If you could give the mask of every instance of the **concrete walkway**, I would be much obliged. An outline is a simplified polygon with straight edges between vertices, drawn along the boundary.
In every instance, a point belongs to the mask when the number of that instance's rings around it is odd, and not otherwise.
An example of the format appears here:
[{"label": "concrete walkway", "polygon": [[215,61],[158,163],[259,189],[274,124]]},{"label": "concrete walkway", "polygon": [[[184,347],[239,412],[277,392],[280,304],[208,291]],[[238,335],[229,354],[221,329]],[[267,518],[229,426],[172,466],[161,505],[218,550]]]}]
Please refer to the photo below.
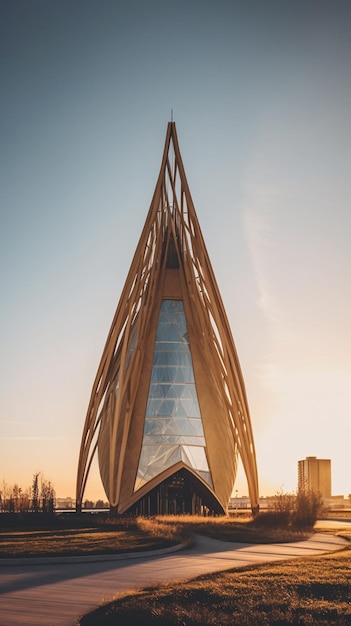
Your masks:
[{"label": "concrete walkway", "polygon": [[169,581],[184,581],[205,574],[243,566],[310,555],[316,555],[336,550],[348,544],[346,540],[331,534],[317,533],[307,541],[293,543],[260,545],[228,543],[197,536],[195,545],[189,549],[171,553],[138,556],[134,555],[106,560],[93,560],[88,557],[74,562],[61,561],[58,557],[55,562],[19,564],[9,565],[0,560],[0,626],[75,626],[79,617],[101,604],[107,602],[120,592]]}]

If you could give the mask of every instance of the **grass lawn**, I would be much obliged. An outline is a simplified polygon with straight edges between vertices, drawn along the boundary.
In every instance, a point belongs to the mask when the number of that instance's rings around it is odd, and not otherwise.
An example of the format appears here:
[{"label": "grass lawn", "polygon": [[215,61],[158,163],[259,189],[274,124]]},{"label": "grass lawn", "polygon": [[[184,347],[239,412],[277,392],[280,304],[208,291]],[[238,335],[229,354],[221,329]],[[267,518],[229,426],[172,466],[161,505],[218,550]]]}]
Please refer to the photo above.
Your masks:
[{"label": "grass lawn", "polygon": [[52,555],[59,556],[86,556],[96,554],[108,554],[128,552],[134,552],[157,549],[172,545],[173,542],[149,535],[137,529],[132,531],[100,531],[93,528],[80,531],[76,529],[67,530],[63,533],[58,532],[42,531],[27,533],[0,533],[0,557],[48,556]]},{"label": "grass lawn", "polygon": [[79,621],[80,626],[170,626],[240,626],[276,626],[291,625],[345,626],[351,624],[351,547],[336,553],[244,568],[198,578],[182,584],[171,584],[150,588],[127,595],[87,615]]},{"label": "grass lawn", "polygon": [[189,542],[195,533],[203,534],[220,540],[250,543],[265,543],[295,541],[307,538],[312,532],[294,531],[267,527],[256,528],[250,517],[234,518],[227,517],[207,518],[173,516],[165,517],[110,520],[93,516],[93,522],[89,527],[90,516],[83,516],[83,525],[77,523],[69,525],[76,518],[68,516],[62,519],[58,516],[51,527],[40,527],[0,528],[0,558],[53,555],[62,556],[77,556],[97,554],[107,554],[151,550],[163,548],[182,542]]},{"label": "grass lawn", "polygon": [[[83,617],[79,623],[80,626],[184,626],[281,626],[289,624],[299,626],[345,626],[351,624],[351,542],[349,547],[335,553],[243,568],[201,577],[182,584],[168,584],[152,587],[123,596]],[[253,532],[251,523],[223,519],[213,520],[200,520],[193,517],[187,524],[193,531],[228,540],[246,541],[249,533]],[[286,541],[286,530],[261,528],[256,530],[256,542],[262,538],[268,542],[270,534],[274,535],[274,541]],[[344,529],[342,535],[351,539],[351,530]],[[174,523],[170,520],[160,520],[161,524]],[[296,533],[295,540],[301,539],[301,533]],[[291,531],[288,540],[294,540]]]},{"label": "grass lawn", "polygon": [[[310,626],[351,625],[351,542],[349,547],[332,554],[248,567],[201,577],[182,584],[170,584],[149,588],[118,598],[113,602],[97,609],[81,619],[80,626],[156,626],[230,626],[281,626],[289,624]],[[111,521],[94,519],[94,525],[69,527],[69,517],[62,528],[58,522],[53,528],[0,529],[0,556],[79,554],[113,553],[155,549],[190,540],[192,535],[197,533],[228,541],[258,543],[297,541],[310,536],[312,531],[296,531],[255,525],[250,518],[200,518],[187,516]],[[351,530],[345,529],[340,534],[351,537]]]},{"label": "grass lawn", "polygon": [[147,551],[163,548],[179,543],[178,537],[173,536],[173,529],[169,528],[167,534],[158,532],[151,532],[136,520],[122,519],[117,523],[94,520],[94,526],[70,527],[70,519],[66,518],[63,528],[57,523],[51,528],[38,528],[0,529],[0,558],[7,558],[45,556],[86,556],[100,554],[108,554]]}]

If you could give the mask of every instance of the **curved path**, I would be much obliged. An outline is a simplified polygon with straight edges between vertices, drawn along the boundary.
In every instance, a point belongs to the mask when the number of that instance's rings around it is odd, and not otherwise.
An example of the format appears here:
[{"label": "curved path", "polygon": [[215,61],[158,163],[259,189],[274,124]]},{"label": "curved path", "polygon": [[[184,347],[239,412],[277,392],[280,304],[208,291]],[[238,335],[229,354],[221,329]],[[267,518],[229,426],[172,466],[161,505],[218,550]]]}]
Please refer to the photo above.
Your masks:
[{"label": "curved path", "polygon": [[0,626],[74,626],[81,615],[85,614],[100,604],[111,600],[117,593],[168,581],[183,581],[200,575],[247,565],[311,555],[315,555],[335,550],[348,544],[346,540],[334,535],[319,532],[306,541],[292,543],[259,545],[222,542],[197,536],[195,545],[188,549],[175,552],[140,556],[132,555],[107,559],[103,557],[93,559],[88,557],[55,559],[36,561],[32,559],[25,564],[9,564],[0,559]]}]

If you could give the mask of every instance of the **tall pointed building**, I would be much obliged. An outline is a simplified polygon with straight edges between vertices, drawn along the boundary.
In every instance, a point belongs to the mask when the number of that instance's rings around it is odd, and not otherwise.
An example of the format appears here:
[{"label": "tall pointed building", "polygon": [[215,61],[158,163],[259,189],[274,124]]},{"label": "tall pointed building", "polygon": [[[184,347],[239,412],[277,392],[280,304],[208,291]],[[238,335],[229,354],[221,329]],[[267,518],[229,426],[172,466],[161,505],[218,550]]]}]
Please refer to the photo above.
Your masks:
[{"label": "tall pointed building", "polygon": [[77,480],[77,509],[81,505],[92,460],[97,449],[101,478],[112,510],[120,514],[128,513],[138,515],[192,513],[225,513],[234,485],[239,453],[246,474],[252,509],[258,508],[258,483],[254,443],[244,382],[230,328],[191,197],[179,149],[175,123],[169,122],[160,171],[151,204],[106,342],[91,394],[81,444]]}]

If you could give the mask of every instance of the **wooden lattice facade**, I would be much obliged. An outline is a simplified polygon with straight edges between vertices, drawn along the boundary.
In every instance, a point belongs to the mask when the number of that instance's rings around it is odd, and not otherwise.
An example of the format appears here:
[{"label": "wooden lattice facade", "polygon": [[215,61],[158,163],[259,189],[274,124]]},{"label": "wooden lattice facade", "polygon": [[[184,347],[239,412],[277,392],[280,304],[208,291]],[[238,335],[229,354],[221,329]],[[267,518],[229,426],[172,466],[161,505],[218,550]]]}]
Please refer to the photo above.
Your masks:
[{"label": "wooden lattice facade", "polygon": [[151,204],[113,320],[93,386],[82,437],[77,476],[77,509],[81,506],[92,459],[97,450],[101,477],[111,508],[118,514],[225,513],[234,485],[239,454],[246,474],[252,509],[258,508],[258,480],[253,436],[243,377],[230,328],[191,197],[179,149],[175,123],[169,122],[160,171]]}]

